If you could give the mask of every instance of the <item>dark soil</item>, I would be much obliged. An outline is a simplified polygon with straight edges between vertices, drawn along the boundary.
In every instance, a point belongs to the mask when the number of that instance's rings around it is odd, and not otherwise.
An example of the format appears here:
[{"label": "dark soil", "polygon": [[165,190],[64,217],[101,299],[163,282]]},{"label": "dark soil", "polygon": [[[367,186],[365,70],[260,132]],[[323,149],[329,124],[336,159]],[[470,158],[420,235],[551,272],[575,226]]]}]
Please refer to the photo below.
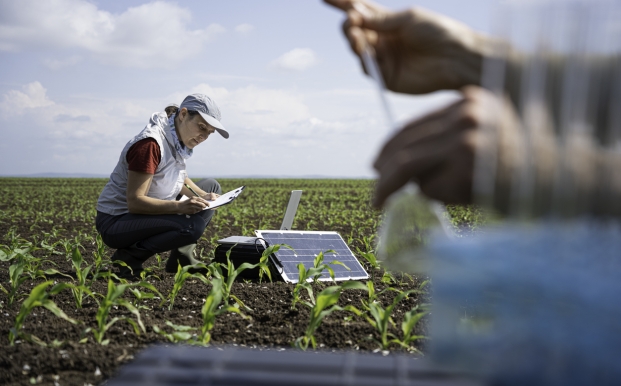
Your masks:
[{"label": "dark soil", "polygon": [[[131,361],[135,354],[149,345],[167,340],[153,331],[153,324],[165,329],[166,320],[178,325],[198,327],[202,325],[200,313],[203,302],[210,288],[198,280],[188,280],[177,297],[172,310],[168,311],[168,303],[159,308],[159,300],[153,299],[140,302],[142,320],[148,332],[137,335],[127,322],[121,320],[111,327],[106,336],[110,342],[107,346],[95,343],[92,333],[84,333],[85,328],[96,326],[97,303],[89,298],[85,299],[82,309],[77,309],[72,294],[67,290],[53,297],[53,301],[72,318],[79,320],[82,324],[74,325],[57,317],[42,307],[36,308],[26,319],[22,331],[34,335],[48,345],[44,346],[23,340],[10,347],[8,337],[23,300],[34,286],[43,282],[43,277],[25,282],[20,288],[18,299],[9,307],[7,295],[0,291],[0,345],[0,384],[5,385],[72,385],[99,384],[113,376],[119,367]],[[290,308],[293,285],[278,281],[263,283],[242,281],[234,284],[232,293],[253,310],[246,312],[247,319],[232,313],[219,316],[212,334],[212,345],[237,345],[249,347],[282,347],[290,349],[292,341],[303,335],[309,319],[309,308],[300,304],[295,311]],[[316,334],[318,348],[326,350],[351,350],[379,351],[379,335],[367,321],[350,313],[335,312],[324,320]],[[16,233],[26,240],[34,240],[44,232],[50,232],[53,225],[62,227],[66,238],[75,237],[80,232],[93,233],[93,224],[77,220],[70,224],[40,224],[32,230],[17,225]],[[159,268],[155,258],[151,258],[145,266],[153,268],[153,275],[147,279],[165,296],[171,292],[174,275],[163,272],[164,257]],[[413,294],[397,306],[393,315],[396,325],[391,331],[398,335],[403,314],[424,300]],[[33,255],[54,261],[57,270],[64,274],[73,275],[73,267],[63,254],[52,254],[38,250]],[[361,308],[361,299],[367,299],[364,291],[345,291],[338,303],[343,306],[349,304]],[[404,277],[402,282],[392,283],[392,287],[404,290],[418,287],[425,278]],[[213,238],[215,230],[209,226],[197,249],[203,249],[203,256],[210,255],[212,247],[208,241]],[[388,286],[380,280],[383,272],[364,266],[371,275],[377,292]],[[0,262],[0,283],[9,285],[9,263]],[[107,280],[98,280],[91,289],[103,295],[107,290]],[[396,292],[388,291],[379,297],[385,307],[392,302]],[[110,317],[132,315],[123,308],[112,310]],[[95,245],[84,245],[83,256],[92,256]],[[417,334],[426,334],[426,319],[417,326]],[[0,223],[0,235],[6,235],[12,225]],[[313,287],[316,294],[329,284],[319,283]],[[48,280],[69,281],[62,276],[48,277]],[[218,234],[232,235],[240,233],[219,230]],[[390,351],[405,352],[394,344]],[[423,351],[422,341],[417,341],[417,348]],[[133,295],[126,293],[125,298],[133,301]],[[338,229],[343,234],[347,234],[348,229]],[[87,338],[86,343],[78,343],[83,338]],[[49,263],[43,268],[52,268]]]}]

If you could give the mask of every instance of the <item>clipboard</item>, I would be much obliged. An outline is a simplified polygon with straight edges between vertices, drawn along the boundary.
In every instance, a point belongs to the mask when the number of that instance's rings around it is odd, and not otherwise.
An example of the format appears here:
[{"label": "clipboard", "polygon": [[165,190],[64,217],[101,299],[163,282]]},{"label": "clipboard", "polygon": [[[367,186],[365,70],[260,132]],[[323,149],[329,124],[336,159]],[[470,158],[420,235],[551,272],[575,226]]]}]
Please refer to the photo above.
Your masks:
[{"label": "clipboard", "polygon": [[[211,210],[228,204],[235,200],[243,191],[245,188],[245,186],[241,186],[241,187],[234,189],[219,196],[219,197],[212,201],[208,200],[209,206],[202,210]],[[189,199],[185,194],[180,200],[181,201]]]}]

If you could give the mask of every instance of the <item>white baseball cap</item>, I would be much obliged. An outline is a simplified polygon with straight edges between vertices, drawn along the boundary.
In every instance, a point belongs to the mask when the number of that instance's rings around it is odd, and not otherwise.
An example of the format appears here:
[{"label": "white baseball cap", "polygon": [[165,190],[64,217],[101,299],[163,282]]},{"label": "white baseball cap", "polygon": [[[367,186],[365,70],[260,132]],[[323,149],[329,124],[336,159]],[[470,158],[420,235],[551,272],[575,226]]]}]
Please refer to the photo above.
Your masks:
[{"label": "white baseball cap", "polygon": [[229,133],[220,122],[221,118],[220,109],[212,99],[206,95],[202,94],[191,94],[186,97],[180,105],[179,109],[185,108],[192,111],[197,111],[206,122],[213,127],[225,138],[229,139]]}]

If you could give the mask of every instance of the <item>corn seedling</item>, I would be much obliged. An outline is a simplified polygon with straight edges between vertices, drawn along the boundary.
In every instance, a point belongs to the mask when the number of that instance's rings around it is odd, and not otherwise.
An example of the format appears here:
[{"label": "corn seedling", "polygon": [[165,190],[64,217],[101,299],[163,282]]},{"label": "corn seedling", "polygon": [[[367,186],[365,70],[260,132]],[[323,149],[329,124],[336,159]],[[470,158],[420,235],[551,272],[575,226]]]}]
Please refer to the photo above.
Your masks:
[{"label": "corn seedling", "polygon": [[[378,271],[383,268],[379,261],[378,261],[374,252],[365,252],[359,251],[360,256],[365,259],[365,260],[371,267],[371,276],[374,281],[376,272],[374,271]],[[388,284],[394,283],[395,281],[393,274],[388,271],[384,270],[381,280],[383,283]]]},{"label": "corn seedling", "polygon": [[[28,254],[20,254],[15,256],[15,262],[9,266],[9,282],[10,286],[8,292],[8,305],[11,305],[15,300],[19,286],[29,279],[33,279],[39,277],[45,277],[46,274],[61,274],[61,273],[54,269],[42,270],[38,268],[42,262],[42,259],[38,259]],[[61,275],[68,276],[63,274]]]},{"label": "corn seedling", "polygon": [[[107,294],[100,302],[96,315],[97,327],[94,329],[89,328],[85,332],[92,331],[96,342],[102,345],[107,345],[110,340],[104,338],[107,331],[119,320],[125,320],[134,328],[134,332],[139,335],[141,330],[145,333],[145,328],[141,320],[140,314],[137,308],[133,306],[130,302],[121,297],[127,288],[137,286],[145,286],[145,283],[132,283],[116,285],[109,279]],[[109,313],[113,306],[126,308],[134,316],[136,320],[126,317],[115,317],[108,321]]]},{"label": "corn seedling", "polygon": [[[175,273],[173,288],[170,293],[168,297],[169,303],[168,309],[170,310],[173,308],[176,297],[181,289],[188,278],[192,277],[197,278],[202,281],[206,284],[209,284],[209,282],[205,276],[201,274],[197,273],[190,273],[189,271],[196,268],[196,266],[187,266],[181,267],[181,265],[178,265],[178,269],[176,275]],[[197,266],[207,268],[202,264],[197,264]]]},{"label": "corn seedling", "polygon": [[276,244],[267,247],[263,252],[258,264],[259,272],[259,283],[262,283],[264,273],[269,279],[272,283],[271,271],[269,267],[269,256],[278,251],[282,247],[284,247],[293,250],[293,248],[286,244]]},{"label": "corn seedling", "polygon": [[229,299],[233,299],[239,307],[242,307],[249,311],[253,311],[245,305],[241,300],[234,295],[231,294],[232,287],[234,282],[240,273],[246,269],[255,269],[259,264],[242,263],[237,269],[230,260],[230,256],[233,246],[226,252],[227,261],[226,270],[228,272],[225,280],[222,270],[223,265],[215,262],[209,265],[210,271],[214,277],[221,279],[219,282],[222,287],[223,300],[226,307],[229,305]]},{"label": "corn seedling", "polygon": [[[366,283],[368,294],[367,301],[361,300],[363,307],[366,311],[370,311],[369,303],[370,304],[377,300],[378,295],[375,290],[374,285],[372,281],[367,281]],[[383,291],[379,292],[382,293]]]},{"label": "corn seedling", "polygon": [[394,276],[391,272],[385,270],[381,279],[381,282],[388,285],[396,283],[396,280]]},{"label": "corn seedling", "polygon": [[136,288],[129,288],[129,290],[134,296],[135,297],[133,302],[132,303],[136,308],[141,309],[149,309],[149,307],[140,304],[141,301],[146,301],[146,300],[155,298],[157,296],[152,292],[143,292]]},{"label": "corn seedling", "polygon": [[372,235],[364,236],[363,235],[362,240],[366,252],[372,252],[374,251],[373,246],[373,240],[374,240],[376,236],[375,234],[370,234]]},{"label": "corn seedling", "polygon": [[392,319],[392,314],[396,305],[410,294],[419,291],[413,290],[403,291],[399,291],[395,289],[388,288],[398,293],[391,304],[385,308],[376,300],[370,301],[365,308],[368,308],[368,312],[371,316],[365,316],[366,320],[379,332],[381,341],[378,342],[383,350],[388,349],[391,342],[389,340],[389,336],[395,337],[394,335],[388,332],[390,325],[394,325],[394,321]]},{"label": "corn seedling", "polygon": [[156,253],[154,257],[157,263],[157,268],[160,270],[164,269],[166,262],[159,253]]},{"label": "corn seedling", "polygon": [[101,235],[98,233],[95,238],[96,249],[93,253],[94,260],[93,279],[94,281],[101,276],[99,274],[103,267],[111,261],[105,257],[106,246],[103,242]]},{"label": "corn seedling", "polygon": [[308,273],[312,268],[307,271],[303,263],[299,263],[297,266],[298,270],[298,282],[295,286],[292,294],[293,296],[292,300],[291,309],[295,309],[297,304],[300,300],[300,294],[303,289],[307,291],[309,297],[314,304],[315,301],[312,287],[308,281]]},{"label": "corn seedling", "polygon": [[404,318],[401,325],[401,329],[403,334],[403,339],[394,339],[391,341],[400,345],[410,351],[414,351],[420,353],[420,351],[415,348],[411,346],[411,343],[417,340],[423,339],[427,338],[423,335],[413,335],[414,329],[417,324],[428,312],[426,305],[417,305],[409,311],[405,313]]},{"label": "corn seedling", "polygon": [[0,261],[10,261],[19,259],[26,260],[34,258],[31,254],[31,252],[37,249],[29,243],[24,245],[20,245],[14,248],[5,246],[2,246],[2,250],[0,252]]},{"label": "corn seedling", "polygon": [[25,248],[32,247],[32,243],[27,240],[23,238],[18,234],[16,234],[16,228],[12,227],[5,236],[5,239],[8,240],[9,246],[8,244],[8,249],[11,250],[21,249]]},{"label": "corn seedling", "polygon": [[21,329],[27,316],[30,314],[35,307],[43,307],[47,309],[57,316],[74,324],[79,323],[67,315],[49,298],[57,294],[66,288],[70,288],[71,284],[60,283],[53,286],[48,292],[46,289],[53,284],[50,280],[36,286],[31,292],[26,300],[22,304],[14,324],[9,333],[9,341],[12,346],[17,337],[22,337],[26,340],[40,344],[43,343],[36,336],[22,332]]},{"label": "corn seedling", "polygon": [[316,303],[312,304],[308,302],[301,302],[305,305],[311,308],[309,325],[306,328],[304,336],[298,338],[293,342],[294,347],[304,350],[308,348],[309,344],[316,349],[316,341],[314,334],[324,318],[334,312],[343,310],[352,312],[359,316],[362,314],[356,307],[349,305],[341,307],[336,304],[343,290],[352,289],[368,290],[362,283],[355,281],[349,281],[340,285],[328,287],[319,293]]},{"label": "corn seedling", "polygon": [[56,265],[55,263],[50,260],[35,257],[29,252],[39,249],[32,246],[27,247],[22,249],[19,248],[14,250],[12,259],[22,268],[22,273],[29,276],[30,279],[45,278],[45,275],[61,275],[70,278],[72,277],[64,274],[63,274],[55,269],[48,269],[44,270],[40,267],[45,263]]},{"label": "corn seedling", "polygon": [[72,240],[68,239],[62,239],[64,240],[57,241],[56,244],[62,246],[64,251],[63,255],[64,255],[67,260],[71,259],[72,251],[74,247]]},{"label": "corn seedling", "polygon": [[81,267],[83,260],[82,256],[77,245],[73,247],[72,256],[72,262],[76,277],[77,285],[73,286],[71,289],[75,302],[77,308],[82,308],[82,303],[85,295],[92,296],[89,286],[86,285],[87,278],[92,265],[87,266],[84,268]]},{"label": "corn seedling", "polygon": [[148,278],[156,279],[160,281],[162,281],[160,277],[154,273],[158,267],[154,266],[149,266],[151,267],[145,267],[140,273],[140,277],[143,282]]},{"label": "corn seedling", "polygon": [[372,252],[363,252],[359,251],[359,255],[364,258],[367,263],[371,266],[373,270],[377,270],[381,269],[380,263],[378,262],[376,257],[374,253]]},{"label": "corn seedling", "polygon": [[156,325],[152,325],[153,331],[160,335],[164,337],[173,343],[181,343],[189,341],[194,335],[190,332],[198,329],[190,326],[176,325],[169,321],[166,321],[166,325],[172,329],[172,333],[168,333],[161,329]]},{"label": "corn seedling", "polygon": [[399,286],[403,286],[407,283],[406,279],[413,283],[414,282],[414,278],[409,274],[404,272],[400,272],[398,276],[399,280]]},{"label": "corn seedling", "polygon": [[34,241],[33,245],[39,245],[38,249],[44,250],[45,251],[50,254],[61,254],[55,250],[55,243],[50,243],[49,241],[51,234],[46,232],[42,232],[43,236],[40,241],[38,235],[34,235],[33,237]]},{"label": "corn seedling", "polygon": [[[300,301],[300,295],[302,290],[306,290],[312,303],[315,304],[314,293],[310,281],[311,279],[315,284],[321,276],[324,270],[327,270],[332,280],[335,281],[335,275],[333,269],[328,264],[324,264],[323,261],[324,253],[320,252],[315,258],[312,268],[307,269],[302,262],[297,265],[298,271],[298,282],[294,288],[291,309],[295,309],[296,304]],[[343,266],[349,270],[347,266],[339,261],[335,260],[329,263],[332,264],[338,264]],[[326,253],[335,251],[329,250]]]},{"label": "corn seedling", "polygon": [[28,277],[23,275],[24,265],[23,259],[18,261],[9,266],[9,279],[8,302],[9,307],[14,302],[17,294],[18,287],[26,281]]},{"label": "corn seedling", "polygon": [[[335,276],[334,272],[332,268],[329,264],[336,265],[340,265],[349,270],[350,270],[345,264],[337,260],[334,260],[327,264],[324,264],[324,252],[321,252],[315,257],[313,264],[312,273],[309,274],[313,281],[313,283],[317,283],[323,271],[326,270],[330,273],[329,274],[333,281],[335,280]],[[337,253],[333,250],[327,250],[325,253]]]},{"label": "corn seedling", "polygon": [[200,333],[198,337],[197,343],[205,345],[209,344],[211,337],[211,331],[215,324],[216,317],[222,314],[229,312],[237,313],[244,318],[247,318],[238,308],[231,306],[225,304],[221,305],[224,295],[222,279],[217,277],[212,280],[212,287],[205,300],[201,313],[203,324],[200,329]]},{"label": "corn seedling", "polygon": [[148,308],[144,306],[140,306],[138,302],[143,301],[150,299],[158,298],[162,300],[159,306],[161,306],[165,301],[161,293],[151,284],[145,281],[141,281],[139,286],[147,289],[151,292],[144,292],[137,288],[132,287],[128,290],[134,295],[135,299],[133,305],[138,308]]},{"label": "corn seedling", "polygon": [[0,245],[0,261],[5,262],[10,260],[9,256],[10,252],[10,251],[8,247],[4,245]]}]

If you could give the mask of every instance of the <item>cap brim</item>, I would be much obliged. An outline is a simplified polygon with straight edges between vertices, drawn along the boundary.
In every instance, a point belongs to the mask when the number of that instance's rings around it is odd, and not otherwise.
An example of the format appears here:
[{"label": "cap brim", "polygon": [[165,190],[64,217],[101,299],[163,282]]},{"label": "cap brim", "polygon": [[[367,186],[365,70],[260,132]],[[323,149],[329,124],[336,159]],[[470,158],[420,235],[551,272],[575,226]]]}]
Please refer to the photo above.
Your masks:
[{"label": "cap brim", "polygon": [[207,123],[215,128],[224,138],[228,139],[229,137],[229,133],[219,121],[209,115],[202,112],[198,111],[201,116]]}]

